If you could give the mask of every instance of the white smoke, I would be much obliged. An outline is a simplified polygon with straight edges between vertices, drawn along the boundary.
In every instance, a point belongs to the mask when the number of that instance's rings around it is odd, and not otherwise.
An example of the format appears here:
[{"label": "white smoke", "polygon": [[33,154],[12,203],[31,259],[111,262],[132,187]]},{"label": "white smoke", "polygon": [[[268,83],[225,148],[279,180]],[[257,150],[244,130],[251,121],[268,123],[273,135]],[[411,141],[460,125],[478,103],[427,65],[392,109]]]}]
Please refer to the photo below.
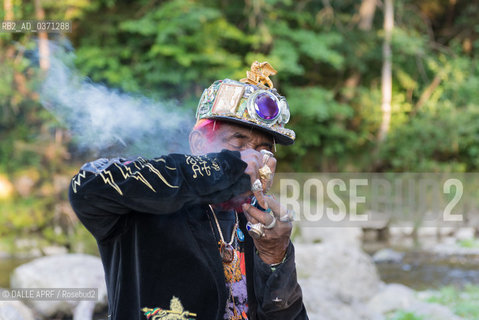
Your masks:
[{"label": "white smoke", "polygon": [[61,121],[70,131],[79,149],[93,151],[103,156],[120,155],[132,156],[139,155],[151,157],[173,152],[188,152],[188,134],[193,125],[194,116],[191,111],[186,111],[175,102],[161,102],[142,96],[124,93],[97,83],[93,83],[90,79],[80,76],[73,66],[75,56],[67,41],[61,43],[50,41],[50,66],[39,90],[41,103]]}]

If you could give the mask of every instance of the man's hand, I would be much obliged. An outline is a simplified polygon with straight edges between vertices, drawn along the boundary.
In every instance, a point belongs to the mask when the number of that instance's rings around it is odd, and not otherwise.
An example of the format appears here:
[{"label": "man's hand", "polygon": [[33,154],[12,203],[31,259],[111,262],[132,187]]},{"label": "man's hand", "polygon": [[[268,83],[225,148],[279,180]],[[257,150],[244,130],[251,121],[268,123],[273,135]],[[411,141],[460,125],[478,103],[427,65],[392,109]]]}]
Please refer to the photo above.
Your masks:
[{"label": "man's hand", "polygon": [[263,161],[264,157],[262,153],[252,149],[248,149],[241,152],[241,160],[247,163],[247,167],[245,173],[249,175],[251,180],[251,186],[258,178],[262,183],[264,189],[252,192],[249,192],[249,195],[254,194],[259,204],[263,208],[268,208],[268,205],[264,197],[264,193],[269,187],[272,183],[272,179],[269,181],[261,181],[259,173],[259,169],[266,165],[270,168],[273,175],[276,168],[276,160],[274,157],[270,157],[266,164]]},{"label": "man's hand", "polygon": [[[260,257],[266,264],[276,264],[282,262],[289,244],[292,227],[292,222],[281,222],[279,218],[286,214],[286,210],[280,206],[279,202],[271,196],[266,196],[265,199],[276,219],[276,225],[271,229],[264,229],[264,236],[258,239],[254,239],[255,246],[258,251]],[[266,226],[271,224],[273,220],[270,214],[262,211],[248,204],[243,204],[243,210],[248,221],[254,224],[261,223]]]}]

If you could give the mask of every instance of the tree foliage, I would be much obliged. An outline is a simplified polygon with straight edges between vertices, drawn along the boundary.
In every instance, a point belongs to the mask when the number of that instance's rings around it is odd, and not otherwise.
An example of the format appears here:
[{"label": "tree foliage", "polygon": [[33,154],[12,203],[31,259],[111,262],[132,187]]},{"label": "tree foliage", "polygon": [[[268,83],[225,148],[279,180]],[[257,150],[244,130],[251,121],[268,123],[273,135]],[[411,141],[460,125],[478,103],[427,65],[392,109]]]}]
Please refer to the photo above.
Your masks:
[{"label": "tree foliage", "polygon": [[[392,39],[393,90],[391,127],[385,141],[379,144],[377,136],[381,120],[381,77],[383,29],[383,9],[379,1],[369,31],[359,27],[361,0],[316,1],[306,0],[203,0],[140,0],[136,1],[108,0],[54,1],[42,0],[47,18],[73,20],[73,33],[65,35],[71,40],[76,56],[75,65],[85,76],[111,87],[156,98],[177,99],[187,108],[194,109],[203,89],[215,80],[225,78],[240,79],[254,60],[267,60],[279,71],[273,80],[279,91],[287,96],[292,114],[290,126],[297,131],[297,141],[294,146],[277,150],[282,171],[473,171],[479,170],[479,65],[479,1],[445,0],[395,1],[395,26]],[[0,229],[0,233],[20,229],[26,224],[35,223],[44,231],[54,228],[46,218],[34,222],[36,209],[58,215],[57,201],[67,199],[51,187],[51,176],[70,175],[77,164],[69,161],[72,146],[64,127],[40,106],[35,91],[36,60],[31,58],[33,34],[2,34],[0,38],[0,138],[0,173],[13,181],[32,168],[36,171],[33,191],[24,196],[18,193],[9,205],[2,204],[2,211],[15,207],[21,213],[18,222]],[[33,19],[35,9],[29,1],[12,0],[14,19]],[[46,195],[52,196],[50,201],[38,200]]]}]

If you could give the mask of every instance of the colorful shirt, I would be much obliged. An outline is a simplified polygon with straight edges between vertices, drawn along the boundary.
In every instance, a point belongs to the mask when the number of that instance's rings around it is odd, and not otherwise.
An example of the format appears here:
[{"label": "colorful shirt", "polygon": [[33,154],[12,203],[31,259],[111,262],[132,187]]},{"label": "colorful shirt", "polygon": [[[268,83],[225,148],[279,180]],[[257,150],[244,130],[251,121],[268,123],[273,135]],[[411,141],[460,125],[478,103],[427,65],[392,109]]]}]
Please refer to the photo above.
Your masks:
[{"label": "colorful shirt", "polygon": [[230,295],[227,302],[224,318],[226,320],[239,320],[248,319],[247,314],[248,309],[247,300],[247,296],[246,273],[245,268],[244,253],[239,250],[235,250],[235,257],[231,263],[223,263],[225,274],[226,286]]}]

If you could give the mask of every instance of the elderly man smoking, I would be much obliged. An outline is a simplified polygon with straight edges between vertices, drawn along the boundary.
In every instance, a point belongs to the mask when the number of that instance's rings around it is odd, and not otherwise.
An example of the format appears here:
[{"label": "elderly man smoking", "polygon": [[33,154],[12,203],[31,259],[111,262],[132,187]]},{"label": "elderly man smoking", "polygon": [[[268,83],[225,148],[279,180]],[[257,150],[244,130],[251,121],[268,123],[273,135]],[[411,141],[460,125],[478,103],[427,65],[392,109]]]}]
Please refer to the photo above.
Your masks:
[{"label": "elderly man smoking", "polygon": [[255,62],[247,78],[237,81],[227,79],[215,82],[203,93],[197,109],[197,122],[190,135],[191,155],[172,154],[148,160],[140,158],[129,161],[122,159],[101,159],[85,164],[72,180],[70,191],[71,205],[82,222],[97,240],[106,276],[110,319],[118,320],[155,319],[286,319],[307,319],[300,288],[297,282],[294,258],[294,249],[289,238],[291,231],[291,214],[282,208],[277,200],[264,194],[270,186],[277,162],[272,153],[275,143],[292,144],[296,135],[284,127],[289,119],[289,108],[285,98],[277,93],[268,77],[275,72],[269,64]]}]

